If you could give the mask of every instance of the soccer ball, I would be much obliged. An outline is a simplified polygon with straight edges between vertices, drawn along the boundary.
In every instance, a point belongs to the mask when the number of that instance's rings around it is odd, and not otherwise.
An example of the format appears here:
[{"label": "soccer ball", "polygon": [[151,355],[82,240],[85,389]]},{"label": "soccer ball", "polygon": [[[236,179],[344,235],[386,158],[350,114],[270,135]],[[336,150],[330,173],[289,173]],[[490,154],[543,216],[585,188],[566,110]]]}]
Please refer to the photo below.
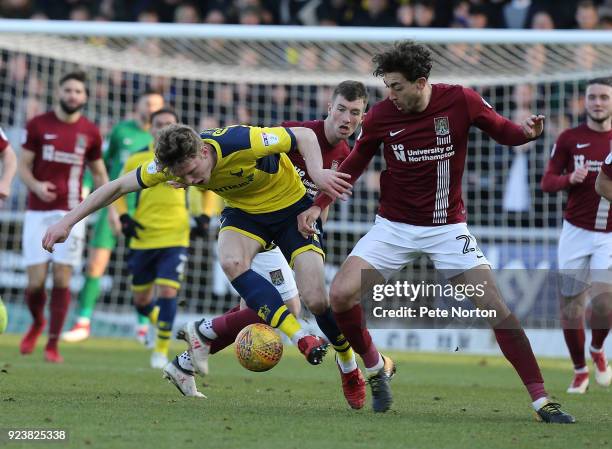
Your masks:
[{"label": "soccer ball", "polygon": [[246,326],[237,336],[235,342],[235,350],[238,360],[242,366],[251,371],[260,372],[269,370],[275,366],[281,359],[283,351],[283,345],[280,336],[269,326],[259,323]]},{"label": "soccer ball", "polygon": [[6,330],[8,323],[8,314],[5,306],[3,302],[2,303],[2,299],[0,296],[0,334],[1,334]]}]

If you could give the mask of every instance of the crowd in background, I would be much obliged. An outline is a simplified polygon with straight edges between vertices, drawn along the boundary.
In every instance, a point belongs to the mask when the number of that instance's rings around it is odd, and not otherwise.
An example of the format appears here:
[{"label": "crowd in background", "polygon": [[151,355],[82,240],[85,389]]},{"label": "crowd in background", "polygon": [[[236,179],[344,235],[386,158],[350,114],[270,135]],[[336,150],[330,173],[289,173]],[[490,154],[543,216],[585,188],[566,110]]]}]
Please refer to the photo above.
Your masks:
[{"label": "crowd in background", "polygon": [[597,29],[612,29],[612,0],[364,0],[214,0],[196,1],[174,0],[3,0],[0,4],[0,17],[7,18],[98,21],[128,21],[154,23],[190,23],[262,25],[282,24],[289,25],[361,26],[376,27],[444,27],[467,28]]}]

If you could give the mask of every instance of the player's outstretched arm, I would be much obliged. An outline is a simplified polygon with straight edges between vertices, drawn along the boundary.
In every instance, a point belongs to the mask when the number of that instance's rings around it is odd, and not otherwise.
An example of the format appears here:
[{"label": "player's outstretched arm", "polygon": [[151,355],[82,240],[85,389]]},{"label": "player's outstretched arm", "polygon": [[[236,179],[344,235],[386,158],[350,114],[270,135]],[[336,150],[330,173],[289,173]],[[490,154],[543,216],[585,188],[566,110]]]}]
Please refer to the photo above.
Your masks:
[{"label": "player's outstretched arm", "polygon": [[305,161],[308,173],[313,181],[318,186],[319,190],[324,192],[334,199],[342,196],[350,191],[353,186],[346,180],[350,179],[350,175],[332,170],[328,169],[323,169],[323,164],[321,150],[316,135],[311,129],[299,127],[290,128],[296,138],[298,149]]},{"label": "player's outstretched arm", "polygon": [[602,169],[598,175],[596,180],[595,189],[597,193],[601,196],[605,198],[612,203],[612,178],[605,173]]},{"label": "player's outstretched arm", "polygon": [[14,151],[9,144],[0,154],[0,164],[2,167],[2,174],[0,177],[0,207],[2,206],[4,201],[10,194],[12,181],[15,175],[17,167],[17,159]]},{"label": "player's outstretched arm", "polygon": [[134,170],[109,183],[103,185],[92,193],[82,202],[68,213],[59,221],[47,229],[42,241],[43,248],[52,253],[54,244],[64,242],[67,238],[72,228],[75,224],[94,212],[110,204],[125,194],[142,189],[137,177],[136,170]]}]

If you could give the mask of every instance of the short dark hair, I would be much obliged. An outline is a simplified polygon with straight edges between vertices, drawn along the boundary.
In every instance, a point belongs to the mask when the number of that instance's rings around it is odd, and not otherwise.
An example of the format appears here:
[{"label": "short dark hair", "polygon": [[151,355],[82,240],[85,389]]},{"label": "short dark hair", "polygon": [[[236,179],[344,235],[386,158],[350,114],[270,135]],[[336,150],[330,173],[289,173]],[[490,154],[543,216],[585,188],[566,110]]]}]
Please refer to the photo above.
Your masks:
[{"label": "short dark hair", "polygon": [[408,81],[413,82],[422,77],[428,79],[432,65],[431,55],[428,49],[424,46],[413,41],[408,40],[406,41],[396,42],[392,48],[382,53],[377,54],[372,58],[375,68],[373,74],[378,77],[383,76],[388,73],[397,72],[401,73]]},{"label": "short dark hair", "polygon": [[186,125],[180,124],[171,124],[160,130],[155,147],[155,158],[158,170],[168,169],[172,169],[198,154],[202,146],[202,141],[199,135],[193,129]]},{"label": "short dark hair", "polygon": [[59,82],[60,87],[61,86],[66,82],[70,80],[75,80],[80,82],[86,85],[87,79],[87,75],[82,71],[73,71],[63,75]]},{"label": "short dark hair", "polygon": [[599,77],[591,79],[587,81],[587,87],[591,85],[596,84],[604,85],[612,87],[612,76],[608,77]]},{"label": "short dark hair", "polygon": [[159,115],[164,114],[171,114],[175,119],[177,123],[180,121],[177,114],[174,110],[174,109],[167,107],[165,107],[151,113],[150,118],[150,123],[152,123],[154,118]]},{"label": "short dark hair", "polygon": [[346,80],[338,84],[334,89],[332,95],[332,103],[338,95],[340,95],[350,102],[360,99],[363,99],[366,105],[368,101],[368,92],[366,86],[362,82],[350,80]]}]

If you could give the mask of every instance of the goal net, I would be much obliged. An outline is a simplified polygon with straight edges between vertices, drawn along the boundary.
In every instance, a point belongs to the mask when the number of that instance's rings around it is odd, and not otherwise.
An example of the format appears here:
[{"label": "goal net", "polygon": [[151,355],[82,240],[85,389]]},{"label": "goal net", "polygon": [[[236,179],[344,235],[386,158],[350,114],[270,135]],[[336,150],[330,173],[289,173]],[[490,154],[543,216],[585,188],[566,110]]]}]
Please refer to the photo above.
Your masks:
[{"label": "goal net", "polygon": [[[534,268],[555,267],[556,244],[562,221],[563,195],[545,195],[538,186],[553,143],[560,131],[583,119],[583,90],[587,78],[612,74],[612,36],[601,32],[564,32],[380,29],[158,25],[0,21],[0,123],[17,151],[26,121],[51,107],[58,80],[68,69],[83,68],[89,75],[89,100],[84,113],[98,124],[106,136],[114,124],[132,116],[137,96],[148,87],[160,89],[185,123],[200,129],[239,123],[269,125],[283,121],[323,118],[333,86],[344,79],[358,79],[369,85],[371,105],[385,96],[382,80],[372,77],[371,56],[396,40],[411,38],[428,45],[433,55],[432,82],[460,83],[474,88],[502,114],[517,121],[533,111],[547,116],[545,135],[536,142],[517,149],[500,146],[474,128],[471,132],[463,188],[471,230],[495,267]],[[379,155],[358,182],[351,200],[334,204],[327,227],[327,275],[330,280],[355,243],[370,228],[377,210],[378,174],[385,166]],[[13,312],[9,330],[22,331],[29,321],[22,294],[27,280],[21,253],[21,233],[26,190],[17,179],[7,205],[0,213],[0,293]],[[233,305],[237,299],[220,271],[215,256],[216,230],[214,226],[207,240],[193,240],[178,313],[218,314]],[[94,318],[94,333],[109,335],[129,334],[134,324],[125,259],[126,251],[121,240],[102,283],[102,293]],[[536,322],[535,300],[519,294],[513,306],[525,323]],[[73,305],[84,277],[77,271],[72,282]],[[416,270],[426,270],[426,259],[413,264]],[[550,312],[557,305],[550,300],[542,306]]]}]

